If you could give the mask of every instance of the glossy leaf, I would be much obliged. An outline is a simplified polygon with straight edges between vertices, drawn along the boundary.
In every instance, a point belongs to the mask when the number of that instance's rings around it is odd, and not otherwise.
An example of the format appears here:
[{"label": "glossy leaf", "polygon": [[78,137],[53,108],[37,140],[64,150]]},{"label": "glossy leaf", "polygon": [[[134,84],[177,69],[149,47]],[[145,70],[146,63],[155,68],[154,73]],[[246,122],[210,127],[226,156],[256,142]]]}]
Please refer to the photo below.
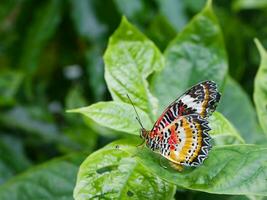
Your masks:
[{"label": "glossy leaf", "polygon": [[255,42],[259,51],[261,59],[260,67],[259,67],[254,83],[254,92],[253,96],[256,107],[258,118],[261,126],[266,134],[267,134],[267,52],[258,40],[255,40]]},{"label": "glossy leaf", "polygon": [[135,157],[132,157],[129,153],[120,150],[120,146],[116,148],[104,148],[90,155],[81,165],[79,171],[76,185],[74,191],[74,196],[75,200],[95,199],[167,199],[172,199],[175,191],[175,186],[172,185],[151,174],[148,169],[144,167],[137,162]]},{"label": "glossy leaf", "polygon": [[221,113],[217,112],[216,112],[209,118],[210,126],[212,130],[209,132],[213,139],[216,146],[221,145],[232,144],[241,143],[245,143],[245,141],[244,140],[233,126]]},{"label": "glossy leaf", "polygon": [[72,199],[72,193],[75,183],[76,175],[78,171],[78,168],[81,162],[86,156],[82,153],[74,154],[57,159],[48,162],[32,168],[28,170],[28,171],[13,178],[0,187],[0,200],[18,200],[41,199],[53,199],[57,200],[62,199]]},{"label": "glossy leaf", "polygon": [[[137,121],[135,112],[132,106],[132,105],[120,102],[116,102],[112,101],[114,102],[100,102],[87,107],[78,108],[78,109],[71,110],[68,112],[73,112],[80,113],[84,115],[99,124],[105,127],[110,128],[117,131],[126,132],[132,134],[139,135],[140,130],[140,126]],[[152,123],[150,120],[148,115],[144,112],[138,108],[136,108],[139,115],[143,123],[144,127],[152,127]]]},{"label": "glossy leaf", "polygon": [[[229,76],[226,79],[224,88],[222,94],[221,100],[218,106],[218,110],[235,126],[241,135],[247,143],[253,143],[262,141],[263,134],[258,123],[255,108],[254,108],[250,99],[246,93],[236,81]],[[242,103],[239,102],[242,101]]]},{"label": "glossy leaf", "polygon": [[160,107],[159,112],[163,111],[164,108],[177,97],[183,93],[186,89],[199,82],[205,80],[213,80],[220,86],[223,84],[224,78],[227,72],[227,62],[222,33],[216,18],[212,10],[210,2],[209,1],[205,8],[191,20],[181,33],[179,33],[175,39],[171,42],[165,51],[164,56],[165,54],[166,65],[162,72],[158,73],[154,78],[151,86],[154,93],[158,98],[160,102]]},{"label": "glossy leaf", "polygon": [[155,45],[140,32],[123,17],[120,25],[112,36],[110,37],[107,49],[104,56],[105,68],[105,79],[109,90],[114,100],[117,101],[129,102],[126,93],[130,96],[134,104],[149,114],[152,119],[155,113],[157,108],[157,102],[148,89],[148,84],[146,78],[154,71],[162,69],[163,65],[163,58],[160,52]]},{"label": "glossy leaf", "polygon": [[157,175],[162,179],[168,182],[175,184],[180,187],[187,189],[219,194],[246,195],[267,195],[267,184],[266,180],[267,176],[267,147],[256,145],[248,145],[244,144],[213,147],[208,157],[200,167],[196,168],[191,168],[185,169],[181,172],[176,171],[171,167],[165,159],[163,163],[168,169],[163,168],[160,164],[160,155],[153,152],[147,148],[136,148],[136,143],[129,141],[118,141],[109,145],[110,148],[115,148],[116,146],[130,154],[136,155],[141,164],[149,169],[152,173]]}]

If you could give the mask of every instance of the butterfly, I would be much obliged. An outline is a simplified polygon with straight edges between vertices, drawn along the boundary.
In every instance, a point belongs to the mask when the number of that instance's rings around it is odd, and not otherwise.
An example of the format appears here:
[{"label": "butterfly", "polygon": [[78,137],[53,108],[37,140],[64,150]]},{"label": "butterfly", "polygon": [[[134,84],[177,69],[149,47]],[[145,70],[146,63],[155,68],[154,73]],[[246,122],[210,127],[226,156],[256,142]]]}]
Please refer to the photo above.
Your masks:
[{"label": "butterfly", "polygon": [[218,91],[216,83],[212,81],[204,81],[193,86],[168,106],[163,112],[150,131],[146,130],[142,125],[140,119],[137,118],[142,128],[140,134],[141,138],[143,138],[147,147],[153,151],[158,153],[170,161],[171,165],[179,171],[183,170],[183,166],[192,166],[196,167],[202,164],[205,159],[206,159],[211,148],[211,138],[208,133],[211,129],[209,126],[207,119],[215,110],[219,101],[221,96]]}]

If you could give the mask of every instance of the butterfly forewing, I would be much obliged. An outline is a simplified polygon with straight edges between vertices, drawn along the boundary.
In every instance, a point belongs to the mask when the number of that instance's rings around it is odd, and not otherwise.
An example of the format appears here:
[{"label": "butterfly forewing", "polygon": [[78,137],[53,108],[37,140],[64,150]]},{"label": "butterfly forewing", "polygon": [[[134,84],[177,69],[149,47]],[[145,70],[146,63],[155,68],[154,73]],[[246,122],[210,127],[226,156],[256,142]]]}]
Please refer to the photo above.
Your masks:
[{"label": "butterfly forewing", "polygon": [[198,114],[204,118],[208,117],[211,113],[215,111],[217,104],[220,99],[220,94],[217,90],[217,84],[212,81],[204,81],[192,87],[188,90],[181,96],[168,106],[156,122],[152,130],[157,131],[162,129],[170,124],[174,120],[180,116],[188,115],[193,114]]}]

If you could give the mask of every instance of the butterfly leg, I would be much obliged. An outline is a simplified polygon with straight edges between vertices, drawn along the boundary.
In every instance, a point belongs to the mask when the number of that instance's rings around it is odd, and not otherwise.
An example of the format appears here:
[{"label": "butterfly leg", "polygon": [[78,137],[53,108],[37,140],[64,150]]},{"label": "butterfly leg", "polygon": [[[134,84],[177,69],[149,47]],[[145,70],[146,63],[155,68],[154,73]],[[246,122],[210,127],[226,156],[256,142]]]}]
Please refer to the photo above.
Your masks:
[{"label": "butterfly leg", "polygon": [[180,172],[183,171],[183,166],[179,164],[171,162],[170,161],[170,165],[176,170]]},{"label": "butterfly leg", "polygon": [[144,139],[141,144],[140,144],[135,147],[144,147],[145,141]]},{"label": "butterfly leg", "polygon": [[164,168],[165,169],[167,169],[167,166],[163,165],[162,161],[163,157],[161,157],[160,160],[160,166]]}]

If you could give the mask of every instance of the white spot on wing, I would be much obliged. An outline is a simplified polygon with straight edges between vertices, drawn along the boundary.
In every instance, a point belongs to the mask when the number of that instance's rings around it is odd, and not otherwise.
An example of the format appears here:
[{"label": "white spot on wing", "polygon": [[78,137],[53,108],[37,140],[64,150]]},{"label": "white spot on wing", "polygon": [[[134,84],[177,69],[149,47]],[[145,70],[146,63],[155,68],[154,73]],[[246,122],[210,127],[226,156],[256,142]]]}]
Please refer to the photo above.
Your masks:
[{"label": "white spot on wing", "polygon": [[192,96],[186,95],[185,96],[181,98],[181,101],[189,107],[193,108],[194,110],[195,108],[197,113],[201,113],[202,109],[202,103],[200,102],[198,103],[193,101],[196,99],[191,97]]}]

